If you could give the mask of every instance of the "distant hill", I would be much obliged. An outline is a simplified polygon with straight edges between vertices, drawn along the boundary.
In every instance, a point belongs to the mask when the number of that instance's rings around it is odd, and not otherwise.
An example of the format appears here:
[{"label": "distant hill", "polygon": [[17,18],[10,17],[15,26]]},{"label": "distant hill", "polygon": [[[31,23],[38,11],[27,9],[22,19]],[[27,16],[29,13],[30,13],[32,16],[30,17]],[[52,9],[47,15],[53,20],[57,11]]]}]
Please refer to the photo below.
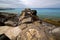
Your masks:
[{"label": "distant hill", "polygon": [[14,8],[0,8],[0,10],[14,10]]}]

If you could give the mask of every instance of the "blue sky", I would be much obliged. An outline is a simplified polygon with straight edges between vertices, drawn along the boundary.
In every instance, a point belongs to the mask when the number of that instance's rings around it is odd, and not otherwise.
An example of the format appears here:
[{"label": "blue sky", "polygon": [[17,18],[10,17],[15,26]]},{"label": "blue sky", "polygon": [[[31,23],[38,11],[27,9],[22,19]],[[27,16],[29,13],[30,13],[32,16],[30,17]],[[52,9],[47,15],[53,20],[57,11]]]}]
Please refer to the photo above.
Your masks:
[{"label": "blue sky", "polygon": [[0,0],[0,7],[9,8],[28,8],[26,7],[31,8],[60,8],[60,0]]}]

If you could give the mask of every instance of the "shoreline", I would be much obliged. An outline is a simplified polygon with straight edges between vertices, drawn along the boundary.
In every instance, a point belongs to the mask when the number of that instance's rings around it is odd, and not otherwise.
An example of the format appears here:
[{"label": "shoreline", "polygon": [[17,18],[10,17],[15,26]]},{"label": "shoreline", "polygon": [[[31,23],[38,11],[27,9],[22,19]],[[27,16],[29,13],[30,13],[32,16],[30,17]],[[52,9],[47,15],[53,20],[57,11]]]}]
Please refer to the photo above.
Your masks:
[{"label": "shoreline", "polygon": [[[49,20],[49,18],[44,18],[44,19],[41,19],[41,17],[38,15],[40,19],[42,20],[42,22],[45,22],[49,24],[55,25],[55,26],[60,26],[59,23],[55,22],[55,23],[53,21],[56,21],[56,20],[51,19]],[[17,13],[10,13],[10,12],[0,12],[0,14],[5,15],[6,16],[8,14],[8,15],[12,15],[12,16],[15,15],[15,16],[18,16],[18,14]],[[49,21],[52,20],[52,21]],[[45,20],[45,19],[47,19]],[[56,23],[56,24],[55,24]]]}]

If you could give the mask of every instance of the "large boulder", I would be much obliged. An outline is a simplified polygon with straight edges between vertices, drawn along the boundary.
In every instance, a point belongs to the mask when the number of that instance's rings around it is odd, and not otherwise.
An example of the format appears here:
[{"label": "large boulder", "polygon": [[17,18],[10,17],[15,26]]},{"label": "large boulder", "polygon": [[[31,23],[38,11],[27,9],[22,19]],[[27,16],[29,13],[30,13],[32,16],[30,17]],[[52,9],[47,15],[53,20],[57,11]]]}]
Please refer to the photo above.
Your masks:
[{"label": "large boulder", "polygon": [[[17,25],[18,21],[18,17],[17,14],[9,13],[4,12],[0,12],[0,26],[1,26],[7,25],[8,26],[7,24],[12,25],[10,26],[14,26]],[[10,23],[14,22],[13,23],[13,24]],[[9,22],[10,21],[12,22]]]},{"label": "large boulder", "polygon": [[36,10],[26,9],[22,11],[19,19],[20,22],[24,21],[24,22],[26,21],[29,22],[27,21],[31,22],[39,20],[38,16],[37,15],[37,11]]},{"label": "large boulder", "polygon": [[17,40],[54,40],[54,37],[51,35],[50,35],[47,33],[45,31],[41,26],[39,22],[35,21],[37,22],[29,23],[28,24],[26,23],[22,24],[19,26],[22,31],[17,38]]},{"label": "large boulder", "polygon": [[8,20],[8,22],[7,20],[4,24],[8,26],[13,26],[14,27],[18,25],[19,24],[13,21]]},{"label": "large boulder", "polygon": [[53,29],[52,32],[53,36],[55,36],[56,40],[60,40],[60,27]]}]

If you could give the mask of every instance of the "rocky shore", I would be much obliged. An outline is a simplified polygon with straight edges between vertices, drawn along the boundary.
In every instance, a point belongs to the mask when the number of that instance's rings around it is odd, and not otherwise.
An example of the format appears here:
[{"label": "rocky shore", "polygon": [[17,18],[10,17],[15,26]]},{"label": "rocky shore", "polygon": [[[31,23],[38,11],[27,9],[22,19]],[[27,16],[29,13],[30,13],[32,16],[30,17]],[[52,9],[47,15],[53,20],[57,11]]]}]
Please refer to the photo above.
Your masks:
[{"label": "rocky shore", "polygon": [[[49,24],[44,22],[40,19],[39,18],[37,15],[37,11],[35,10],[28,9],[24,9],[21,13],[20,17],[19,15],[18,17],[17,14],[13,14],[3,13],[0,12],[1,13],[0,16],[0,23],[3,23],[1,24],[0,25],[0,34],[4,33],[6,31],[10,28],[18,27],[23,31],[21,32],[20,33],[17,37],[12,39],[13,40],[60,40],[60,27],[52,26],[48,26],[45,24]],[[3,25],[2,26],[2,24],[3,24]]]},{"label": "rocky shore", "polygon": [[18,18],[17,14],[9,13],[4,12],[0,12],[0,26],[5,26],[3,25],[7,26],[6,25],[12,26],[16,26],[18,22]]}]

